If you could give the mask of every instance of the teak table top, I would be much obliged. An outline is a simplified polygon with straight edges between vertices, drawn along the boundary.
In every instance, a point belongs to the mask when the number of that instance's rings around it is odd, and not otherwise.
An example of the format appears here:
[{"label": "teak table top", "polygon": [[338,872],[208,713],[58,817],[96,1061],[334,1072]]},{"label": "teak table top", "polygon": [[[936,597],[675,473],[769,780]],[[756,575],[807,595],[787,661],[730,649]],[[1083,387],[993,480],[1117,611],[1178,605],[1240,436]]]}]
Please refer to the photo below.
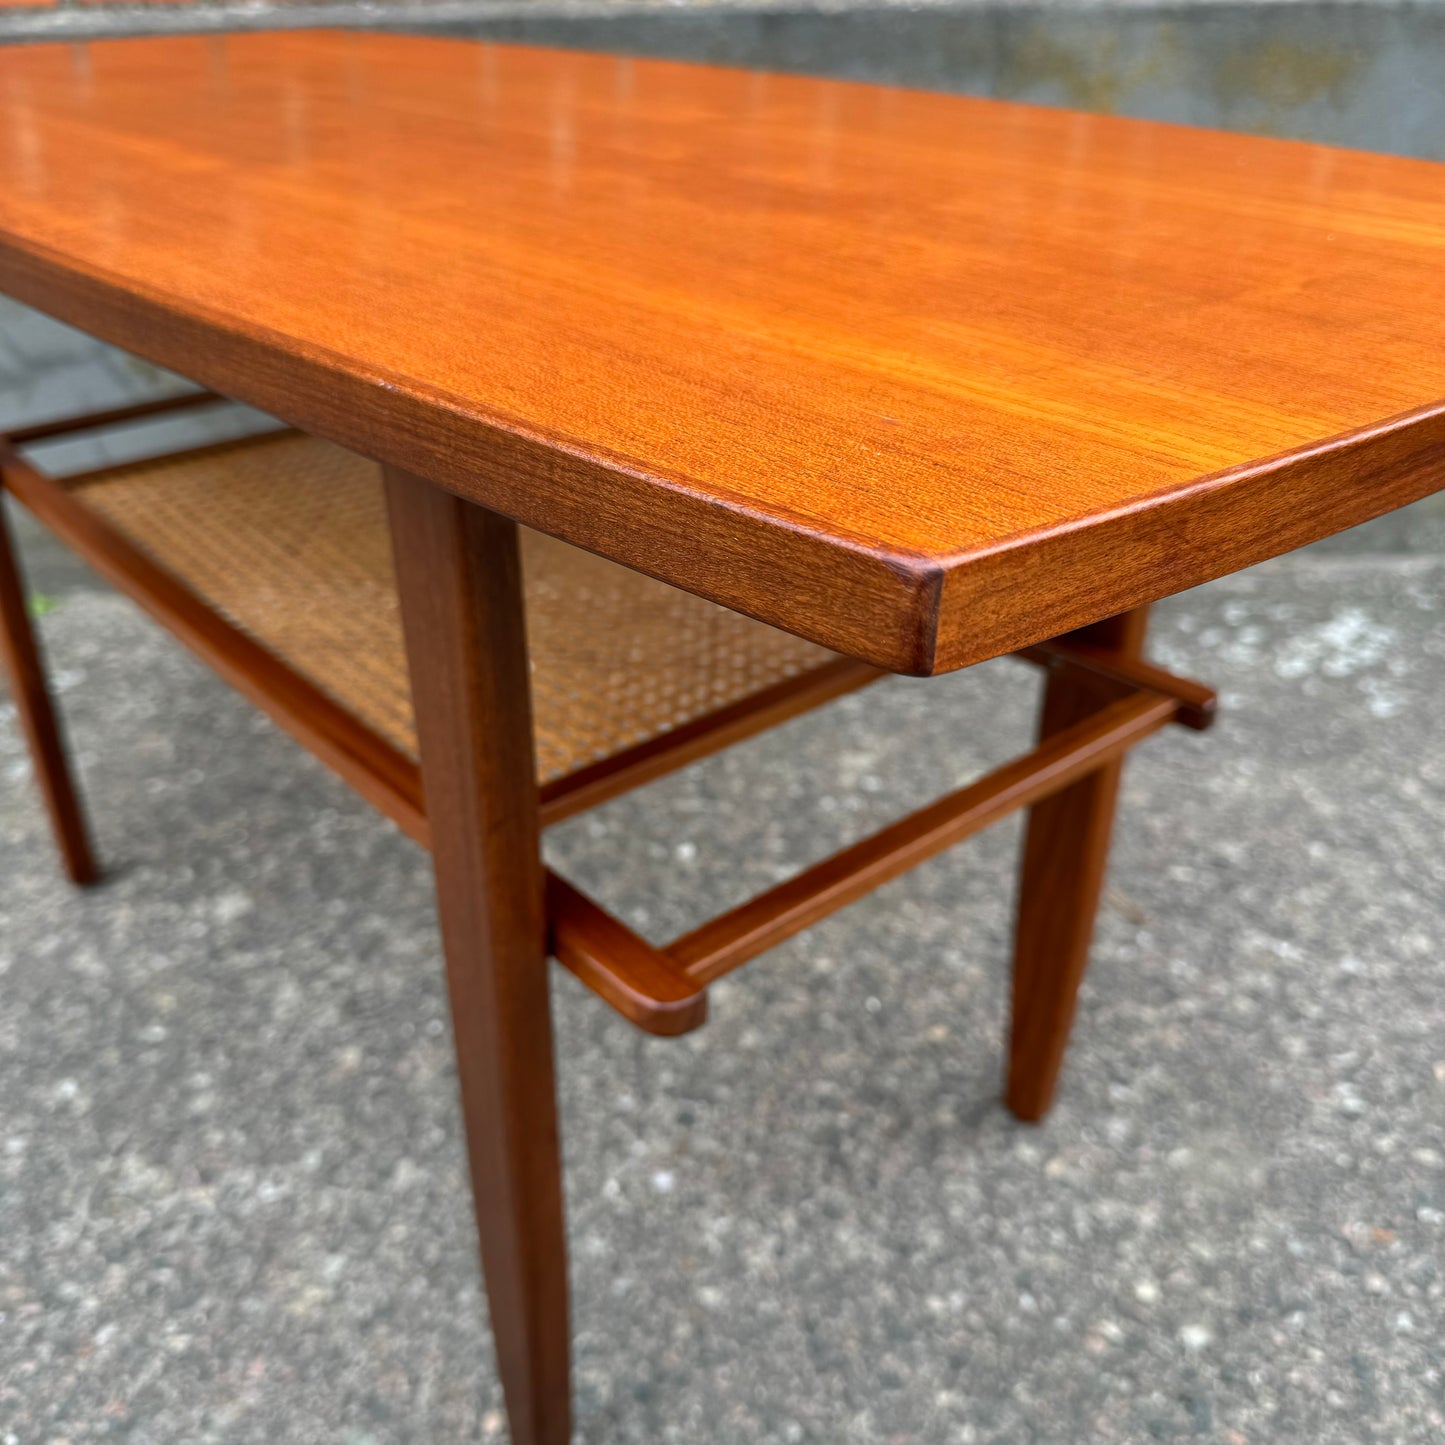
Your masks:
[{"label": "teak table top", "polygon": [[1197,583],[1394,507],[1445,485],[1445,167],[1316,146],[866,85],[548,50],[342,31],[19,47],[0,51],[0,290],[316,433],[426,476],[541,529],[882,666],[915,672],[948,670]]}]

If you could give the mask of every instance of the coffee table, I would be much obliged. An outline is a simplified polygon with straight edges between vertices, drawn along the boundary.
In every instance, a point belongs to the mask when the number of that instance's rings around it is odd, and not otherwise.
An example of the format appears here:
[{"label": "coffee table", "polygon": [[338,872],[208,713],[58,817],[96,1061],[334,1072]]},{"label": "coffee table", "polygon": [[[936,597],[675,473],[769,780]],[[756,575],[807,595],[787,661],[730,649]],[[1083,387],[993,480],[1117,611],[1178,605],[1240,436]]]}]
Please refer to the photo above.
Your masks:
[{"label": "coffee table", "polygon": [[[340,32],[29,46],[0,52],[0,291],[287,421],[300,433],[292,470],[211,453],[184,466],[55,479],[27,451],[48,437],[207,401],[210,392],[14,431],[0,452],[4,485],[433,852],[483,1260],[514,1441],[554,1445],[571,1437],[566,1272],[546,964],[549,950],[640,1027],[679,1034],[703,1022],[709,981],[1015,807],[1032,809],[1021,879],[1008,1101],[1036,1119],[1052,1097],[1089,941],[1124,753],[1167,722],[1207,726],[1213,695],[1143,660],[1148,603],[1406,504],[1445,485],[1445,174],[1435,165],[1279,141],[847,83],[546,50]],[[941,673],[1011,651],[1040,664],[1048,676],[1038,746],[1023,758],[662,948],[541,867],[540,826],[887,672]],[[632,578],[766,624],[744,650],[812,646],[806,659],[754,672],[717,704],[666,715],[646,736],[539,777],[521,535],[530,555],[556,538]],[[365,699],[320,667],[367,652],[370,614],[347,592],[351,643],[313,639],[303,666],[254,611],[207,593],[256,578],[291,517],[293,574],[321,567],[304,543],[331,524],[294,520],[319,470],[340,497],[385,496],[416,749],[358,716]],[[96,872],[13,564],[0,536],[0,639],[67,863],[78,882]],[[561,615],[574,650],[613,622],[574,601]]]}]

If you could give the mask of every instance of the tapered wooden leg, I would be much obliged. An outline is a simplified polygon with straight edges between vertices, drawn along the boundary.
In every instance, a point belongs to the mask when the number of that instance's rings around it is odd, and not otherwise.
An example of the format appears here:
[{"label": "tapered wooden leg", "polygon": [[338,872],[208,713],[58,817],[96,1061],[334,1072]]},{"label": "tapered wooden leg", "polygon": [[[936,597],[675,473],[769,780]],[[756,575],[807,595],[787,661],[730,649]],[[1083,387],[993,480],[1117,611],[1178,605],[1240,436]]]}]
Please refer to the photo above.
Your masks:
[{"label": "tapered wooden leg", "polygon": [[407,474],[388,469],[386,481],[398,583],[411,677],[482,1260],[513,1445],[563,1445],[570,1437],[568,1294],[533,741],[518,539],[515,524]]},{"label": "tapered wooden leg", "polygon": [[[1122,763],[1121,758],[1031,808],[1023,851],[1016,922],[1012,1020],[1006,1102],[1019,1119],[1040,1120],[1052,1103],[1090,947],[1106,865]],[[1120,696],[1116,687],[1104,680],[1062,669],[1049,673],[1038,731],[1044,739],[1076,723]],[[1137,658],[1143,650],[1148,608],[1141,608],[1070,634],[1075,640]]]},{"label": "tapered wooden leg", "polygon": [[84,818],[73,783],[63,737],[46,684],[42,656],[26,607],[26,594],[4,513],[3,492],[0,488],[0,655],[32,758],[34,773],[48,812],[65,871],[75,884],[90,884],[98,878],[98,871]]}]

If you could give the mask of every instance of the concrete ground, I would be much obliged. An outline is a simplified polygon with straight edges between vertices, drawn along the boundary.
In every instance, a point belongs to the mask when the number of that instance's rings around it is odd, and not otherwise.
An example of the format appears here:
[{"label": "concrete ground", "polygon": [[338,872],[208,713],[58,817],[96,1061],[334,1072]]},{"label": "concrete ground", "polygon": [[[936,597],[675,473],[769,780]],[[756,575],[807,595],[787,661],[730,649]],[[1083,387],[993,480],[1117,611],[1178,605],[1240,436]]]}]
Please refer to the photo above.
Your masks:
[{"label": "concrete ground", "polygon": [[[575,1301],[578,1440],[590,1442],[917,1442],[1437,1442],[1445,1437],[1445,757],[1445,554],[1429,507],[1416,520],[1201,588],[1159,608],[1155,655],[1222,688],[1225,715],[1211,736],[1169,730],[1136,753],[1128,774],[1112,877],[1060,1104],[1042,1128],[1018,1125],[997,1104],[1016,827],[999,827],[842,913],[717,988],[713,1022],[686,1041],[647,1040],[555,972]],[[86,895],[60,882],[8,707],[0,702],[0,1445],[126,1441],[141,1445],[443,1445],[505,1438],[475,1257],[426,859],[133,609],[35,545],[33,581],[52,607],[43,623],[110,875]],[[934,682],[892,681],[558,829],[547,844],[554,861],[659,939],[1007,755],[1026,737],[1034,678],[1007,660]]]}]

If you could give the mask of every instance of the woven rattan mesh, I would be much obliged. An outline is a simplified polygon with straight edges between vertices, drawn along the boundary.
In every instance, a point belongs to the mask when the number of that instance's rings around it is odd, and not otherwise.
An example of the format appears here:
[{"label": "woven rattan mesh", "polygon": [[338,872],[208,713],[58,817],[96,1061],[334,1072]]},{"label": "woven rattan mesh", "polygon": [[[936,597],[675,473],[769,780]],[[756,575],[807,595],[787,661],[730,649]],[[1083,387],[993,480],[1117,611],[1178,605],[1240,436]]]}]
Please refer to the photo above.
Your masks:
[{"label": "woven rattan mesh", "polygon": [[[417,750],[379,468],[330,443],[286,434],[218,450],[120,468],[84,484],[84,500],[224,615],[410,755]],[[549,782],[828,661],[832,653],[536,533],[524,530],[523,545],[540,779]]]}]

